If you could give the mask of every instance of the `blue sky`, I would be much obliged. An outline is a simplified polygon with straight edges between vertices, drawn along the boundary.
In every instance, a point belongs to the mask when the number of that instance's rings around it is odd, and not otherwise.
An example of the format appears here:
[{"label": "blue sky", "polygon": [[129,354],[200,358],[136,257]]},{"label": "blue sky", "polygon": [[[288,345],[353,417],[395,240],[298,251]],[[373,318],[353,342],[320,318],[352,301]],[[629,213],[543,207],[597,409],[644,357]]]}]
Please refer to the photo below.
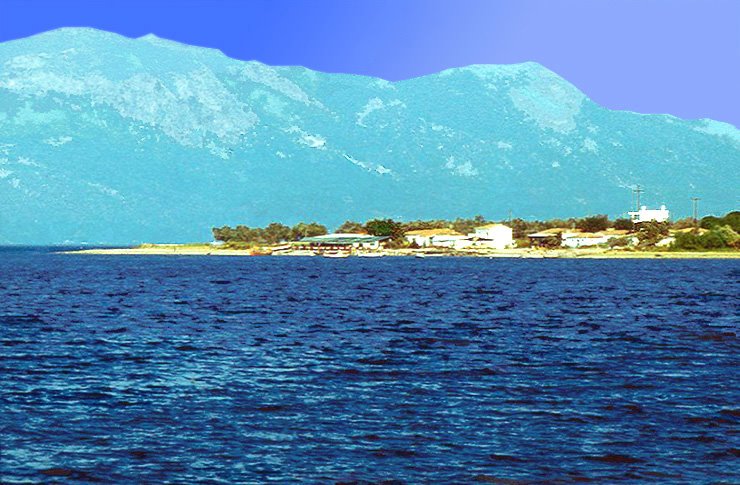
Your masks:
[{"label": "blue sky", "polygon": [[740,125],[740,0],[287,0],[250,1],[246,0],[2,0],[0,7],[0,41],[23,37],[62,26],[89,26],[136,37],[149,33],[190,44],[219,48],[231,57],[274,64],[302,65],[316,70],[373,75],[396,81],[458,66],[479,63],[539,62],[569,80],[597,102],[607,107],[649,113],[667,113],[686,118],[711,118]]}]

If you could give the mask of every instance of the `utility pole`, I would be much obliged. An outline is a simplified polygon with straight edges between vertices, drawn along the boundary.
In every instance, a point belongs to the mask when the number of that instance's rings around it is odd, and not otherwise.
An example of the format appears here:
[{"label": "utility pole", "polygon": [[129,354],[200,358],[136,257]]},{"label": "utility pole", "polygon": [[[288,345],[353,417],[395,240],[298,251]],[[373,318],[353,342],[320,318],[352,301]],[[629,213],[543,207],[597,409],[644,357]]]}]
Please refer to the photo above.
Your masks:
[{"label": "utility pole", "polygon": [[636,195],[636,210],[639,211],[641,207],[640,198],[640,194],[644,191],[639,184],[633,189],[633,191]]},{"label": "utility pole", "polygon": [[512,220],[512,209],[509,209],[508,212],[508,223],[511,224]]},{"label": "utility pole", "polygon": [[699,197],[691,197],[693,208],[693,216],[694,226],[698,225],[698,201],[701,200]]}]

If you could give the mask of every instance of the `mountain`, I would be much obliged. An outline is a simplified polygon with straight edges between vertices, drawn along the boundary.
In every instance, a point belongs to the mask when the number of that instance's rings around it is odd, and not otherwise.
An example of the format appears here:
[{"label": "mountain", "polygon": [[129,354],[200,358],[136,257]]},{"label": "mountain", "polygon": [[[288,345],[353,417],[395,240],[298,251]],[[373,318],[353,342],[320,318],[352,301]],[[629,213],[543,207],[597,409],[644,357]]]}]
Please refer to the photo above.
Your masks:
[{"label": "mountain", "polygon": [[538,64],[475,65],[399,82],[360,76],[322,73],[299,67],[276,67],[231,59],[215,50],[189,46],[151,36],[133,39],[93,29],[67,28],[0,44],[0,243],[115,243],[208,240],[211,226],[240,223],[256,227],[274,220],[290,223],[315,220],[335,226],[347,219],[393,218],[451,218],[479,214],[503,219],[511,208],[515,217],[542,218],[607,213],[616,217],[632,207],[631,185],[640,184],[647,190],[643,200],[652,205],[664,203],[678,213],[689,214],[690,196],[700,195],[702,212],[723,212],[737,207],[740,171],[740,131],[731,125],[709,120],[688,121],[665,115],[648,115],[603,109],[562,78]]}]

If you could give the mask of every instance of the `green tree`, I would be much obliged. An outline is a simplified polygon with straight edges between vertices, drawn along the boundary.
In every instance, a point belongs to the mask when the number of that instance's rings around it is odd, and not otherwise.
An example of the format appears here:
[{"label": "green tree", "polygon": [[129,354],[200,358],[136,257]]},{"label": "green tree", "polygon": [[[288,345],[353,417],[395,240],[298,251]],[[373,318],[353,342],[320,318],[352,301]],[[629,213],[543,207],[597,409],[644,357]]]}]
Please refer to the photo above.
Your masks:
[{"label": "green tree", "polygon": [[576,226],[579,230],[592,233],[601,231],[605,230],[609,227],[609,223],[608,216],[604,215],[597,215],[584,218],[577,221]]},{"label": "green tree", "polygon": [[274,244],[285,241],[290,240],[292,232],[290,227],[280,223],[273,222],[268,225],[264,230],[263,234],[264,242],[268,244]]},{"label": "green tree", "polygon": [[375,219],[367,222],[365,225],[365,229],[368,234],[379,236],[389,236],[393,239],[401,238],[403,235],[403,228],[399,223],[390,219]]},{"label": "green tree", "polygon": [[317,236],[324,235],[328,232],[326,227],[315,222],[308,223],[308,224],[301,222],[291,227],[291,240],[298,240],[305,237],[312,237]]},{"label": "green tree", "polygon": [[212,232],[213,234],[214,240],[226,242],[231,241],[235,238],[234,230],[230,227],[225,225],[219,228],[212,228]]},{"label": "green tree", "polygon": [[346,221],[336,229],[336,233],[366,233],[364,225],[358,222],[348,220]]},{"label": "green tree", "polygon": [[251,242],[255,237],[254,231],[247,226],[243,225],[237,225],[232,238],[232,241],[243,242]]}]

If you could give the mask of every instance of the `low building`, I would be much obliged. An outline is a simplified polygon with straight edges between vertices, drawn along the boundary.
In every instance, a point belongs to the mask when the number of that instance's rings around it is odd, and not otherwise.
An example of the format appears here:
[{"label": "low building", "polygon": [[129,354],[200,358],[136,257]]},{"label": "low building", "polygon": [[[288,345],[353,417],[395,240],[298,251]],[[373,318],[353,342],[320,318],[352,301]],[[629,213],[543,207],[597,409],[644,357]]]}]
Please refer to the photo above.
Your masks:
[{"label": "low building", "polygon": [[473,242],[471,237],[460,234],[451,234],[447,235],[436,235],[431,238],[431,246],[438,247],[445,247],[455,249],[463,249],[471,246]]},{"label": "low building", "polygon": [[563,233],[572,232],[572,230],[568,228],[551,228],[535,233],[529,234],[528,237],[530,242],[530,246],[535,247],[559,247],[562,245]]},{"label": "low building", "polygon": [[444,236],[454,236],[465,237],[460,233],[448,228],[440,228],[436,229],[427,229],[407,231],[404,235],[404,238],[409,242],[415,244],[420,247],[426,247],[433,246],[433,239],[436,237],[443,237],[442,239],[438,239],[438,241],[445,241]]},{"label": "low building", "polygon": [[556,247],[579,248],[607,244],[611,239],[627,237],[630,231],[624,230],[608,229],[603,231],[591,233],[565,228],[554,228],[528,235],[531,245],[537,247],[537,246],[554,248]]},{"label": "low building", "polygon": [[514,243],[512,228],[503,224],[494,223],[474,228],[474,233],[467,235],[472,239],[471,246],[493,249],[503,249],[513,247]]},{"label": "low building", "polygon": [[658,222],[665,222],[669,220],[670,214],[665,205],[661,205],[660,209],[648,209],[647,206],[641,206],[638,211],[627,212],[631,221],[636,224],[640,223],[653,221]]},{"label": "low building", "polygon": [[572,232],[567,232],[562,234],[562,240],[561,244],[563,247],[576,248],[592,246],[596,246],[602,244],[606,244],[612,236],[608,236],[602,233]]},{"label": "low building", "polygon": [[334,233],[325,235],[310,237],[305,237],[298,241],[293,243],[294,246],[320,251],[334,251],[339,250],[350,251],[354,249],[375,250],[380,249],[384,241],[388,240],[389,236],[374,236],[366,234],[342,233]]}]

